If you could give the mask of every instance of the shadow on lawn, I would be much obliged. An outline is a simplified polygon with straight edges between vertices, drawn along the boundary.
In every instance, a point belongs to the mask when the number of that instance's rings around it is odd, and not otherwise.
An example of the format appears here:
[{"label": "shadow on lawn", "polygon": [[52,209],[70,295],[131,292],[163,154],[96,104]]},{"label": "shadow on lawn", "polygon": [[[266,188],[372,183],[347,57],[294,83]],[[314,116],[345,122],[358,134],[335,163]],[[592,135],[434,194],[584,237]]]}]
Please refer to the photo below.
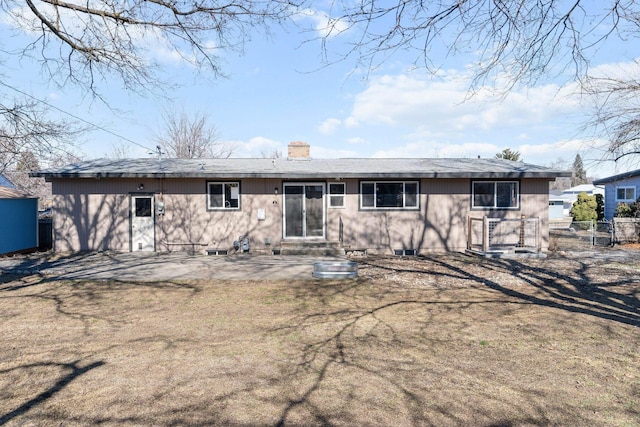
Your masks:
[{"label": "shadow on lawn", "polygon": [[[485,286],[517,300],[546,307],[556,308],[570,312],[584,314],[637,327],[640,327],[640,296],[637,291],[630,294],[623,293],[624,289],[618,287],[638,283],[638,275],[609,280],[602,271],[595,273],[602,276],[596,279],[590,276],[595,267],[587,262],[571,259],[565,259],[566,264],[573,266],[565,271],[511,259],[492,259],[480,260],[478,264],[486,270],[487,274],[474,274],[465,269],[465,264],[454,257],[440,257],[434,256],[421,258],[424,263],[430,263],[443,269],[438,274],[473,282],[477,286]],[[516,288],[507,286],[493,279],[495,273],[507,273],[531,286],[531,288]],[[369,265],[397,272],[427,273],[427,270],[404,269],[374,262]]]},{"label": "shadow on lawn", "polygon": [[[44,279],[49,278],[54,278],[58,280],[104,280],[124,278],[129,281],[150,281],[160,277],[170,281],[187,280],[191,278],[184,271],[167,269],[167,263],[181,263],[185,260],[180,257],[186,253],[165,254],[161,253],[80,252],[68,254],[47,253],[31,255],[20,258],[5,260],[4,267],[0,266],[0,290],[3,284],[14,283],[10,290],[31,286],[25,282],[15,285],[16,281],[28,276],[38,276]],[[200,263],[193,263],[194,268],[207,268],[206,258],[199,258]],[[164,272],[161,277],[156,274],[158,270]],[[190,257],[192,261],[198,257]]]},{"label": "shadow on lawn", "polygon": [[[83,324],[85,335],[89,335],[90,328],[95,328],[98,321],[118,328],[125,326],[129,320],[126,315],[128,307],[139,305],[141,297],[152,305],[156,295],[162,296],[168,292],[187,300],[202,289],[198,285],[186,283],[160,282],[131,282],[112,280],[62,280],[34,275],[16,277],[13,282],[0,283],[0,300],[12,301],[15,307],[39,301],[45,301],[55,307],[55,312],[67,319]],[[32,363],[20,363],[21,355],[13,351],[15,366],[0,370],[0,377],[7,381],[8,386],[3,387],[4,396],[0,399],[0,406],[6,413],[0,412],[0,425],[6,424],[13,420],[32,417],[45,424],[64,423],[68,422],[83,425],[107,423],[124,424],[145,424],[144,418],[128,417],[93,418],[89,416],[79,419],[59,419],[54,410],[44,414],[38,413],[36,408],[53,398],[71,383],[90,371],[97,369],[107,364],[104,360],[89,362],[82,359],[67,363],[43,360]],[[176,348],[184,339],[160,335],[154,335],[118,342],[104,347],[92,354],[92,358],[101,358],[115,349],[132,345],[145,346],[160,343],[168,350]],[[10,393],[13,386],[17,386],[21,394],[20,384],[30,377],[41,378],[33,384],[44,383],[53,384],[32,398]],[[13,409],[6,403],[12,400],[18,405]],[[136,291],[130,299],[125,298],[132,290]],[[7,356],[3,362],[9,362],[12,358]],[[104,308],[119,307],[116,311]]]},{"label": "shadow on lawn", "polygon": [[[24,275],[0,275],[0,300],[14,301],[16,307],[36,301],[45,301],[53,305],[57,313],[68,319],[79,322],[83,325],[85,335],[89,335],[91,328],[95,328],[96,322],[104,323],[112,326],[121,327],[129,321],[125,314],[129,305],[135,306],[137,299],[127,300],[122,298],[132,290],[138,291],[133,298],[139,297],[152,301],[155,297],[168,291],[180,293],[183,298],[188,298],[202,290],[197,285],[185,283],[174,283],[169,281],[151,282],[136,282],[112,280],[61,280],[56,277],[49,277],[36,274]],[[15,409],[5,414],[0,414],[0,426],[15,418],[26,414],[37,406],[51,398],[80,376],[105,364],[102,360],[85,366],[79,361],[68,363],[59,363],[43,361],[33,364],[19,365],[0,372],[0,376],[10,373],[28,375],[29,371],[40,368],[47,369],[56,368],[63,371],[63,374],[55,373],[46,377],[52,380],[58,378],[53,386],[22,404]],[[73,261],[76,257],[68,257],[60,264],[53,264],[58,266]],[[81,423],[94,424],[94,420],[80,420]],[[118,306],[119,310],[104,310],[110,306]],[[126,419],[121,422],[139,422],[140,420]],[[176,344],[170,341],[169,345]]]},{"label": "shadow on lawn", "polygon": [[6,375],[12,372],[25,370],[27,371],[39,368],[55,368],[67,371],[67,373],[62,375],[53,385],[9,412],[5,414],[0,415],[0,425],[3,425],[15,418],[24,414],[36,406],[51,398],[80,376],[92,370],[102,366],[106,363],[102,361],[97,361],[82,367],[82,362],[78,360],[70,363],[66,363],[44,362],[19,366],[6,370],[0,371],[0,375]]},{"label": "shadow on lawn", "polygon": [[[153,299],[155,295],[168,291],[186,293],[185,298],[202,291],[199,286],[187,283],[176,283],[169,281],[147,282],[137,282],[114,280],[60,280],[55,277],[50,278],[36,275],[29,276],[15,277],[13,282],[0,284],[0,299],[20,301],[40,300],[51,302],[60,315],[83,322],[85,334],[95,321],[103,321],[111,325],[127,322],[126,316],[121,316],[121,312],[105,312],[101,305],[119,299],[119,295],[133,289],[144,292],[146,299]],[[126,301],[120,300],[121,309],[126,311]]]},{"label": "shadow on lawn", "polygon": [[[463,316],[471,306],[535,305],[581,314],[636,327],[640,326],[640,301],[637,293],[626,293],[625,284],[638,283],[636,279],[623,277],[613,281],[601,276],[597,282],[591,278],[590,264],[576,260],[568,271],[557,271],[541,264],[533,266],[514,260],[477,260],[454,257],[434,257],[421,258],[419,268],[406,268],[379,260],[363,260],[360,264],[384,269],[391,273],[433,274],[461,280],[478,289],[486,287],[499,292],[493,300],[491,296],[464,301],[449,301],[437,297],[448,290],[431,289],[429,293],[411,292],[395,287],[380,287],[372,292],[367,279],[307,284],[296,289],[296,297],[304,307],[290,321],[274,332],[304,336],[299,349],[299,361],[284,375],[289,383],[308,384],[293,393],[284,407],[275,426],[296,425],[294,414],[305,413],[319,425],[333,425],[332,420],[349,423],[363,422],[353,416],[347,403],[331,410],[321,403],[334,385],[345,386],[335,380],[342,375],[360,379],[353,390],[340,390],[336,397],[347,402],[359,395],[368,387],[376,387],[382,396],[401,395],[402,407],[388,410],[402,410],[412,425],[437,425],[442,422],[462,425],[470,421],[459,413],[460,407],[450,407],[437,397],[440,391],[427,385],[415,383],[411,380],[429,370],[432,378],[441,374],[439,367],[431,367],[420,362],[404,362],[397,350],[427,352],[441,344],[438,340],[420,332],[408,337],[405,325],[398,325],[386,320],[384,313],[390,310],[411,312],[417,306],[426,317],[419,320],[422,324],[437,323],[437,319],[428,317],[439,310]],[[475,407],[470,411],[486,421],[486,426],[547,425],[554,423],[547,417],[550,412],[580,424],[589,422],[588,415],[571,413],[571,409],[556,406],[538,391],[521,386],[513,392],[532,398],[508,403],[513,409],[521,405],[520,416],[502,417],[492,412],[491,407]],[[512,287],[494,278],[497,273],[507,273],[527,284]],[[487,274],[471,273],[464,267],[469,262],[486,270]],[[488,391],[479,391],[477,398],[489,401],[497,398]],[[485,372],[477,379],[491,383],[490,375]],[[380,410],[374,406],[363,412]],[[380,350],[389,357],[380,356]],[[377,352],[367,349],[377,347]]]},{"label": "shadow on lawn", "polygon": [[[443,398],[437,384],[414,381],[424,375],[436,380],[448,374],[447,367],[433,364],[442,361],[441,355],[421,359],[415,355],[430,354],[441,345],[443,338],[434,334],[430,326],[441,324],[437,316],[446,313],[463,318],[476,306],[488,310],[505,305],[547,307],[636,327],[640,326],[638,293],[630,293],[625,286],[637,281],[624,277],[608,281],[605,276],[593,281],[592,266],[586,262],[572,260],[570,269],[561,271],[538,263],[529,264],[515,260],[481,260],[452,256],[419,258],[416,266],[407,268],[401,264],[372,259],[361,263],[393,273],[409,272],[458,280],[478,289],[487,288],[497,292],[474,294],[466,300],[447,299],[449,289],[431,289],[427,292],[395,286],[374,285],[366,278],[342,281],[310,281],[289,283],[285,292],[292,291],[296,311],[278,326],[266,328],[267,333],[287,336],[286,361],[281,374],[267,379],[271,387],[281,387],[284,395],[273,418],[276,426],[311,424],[329,426],[333,424],[367,424],[365,417],[371,413],[381,415],[368,424],[393,424],[395,412],[402,413],[406,421],[402,423],[416,425],[469,424],[469,413],[461,416],[466,384],[461,384],[457,401],[450,396]],[[190,284],[105,281],[65,281],[63,287],[42,277],[25,278],[19,282],[0,284],[0,298],[41,298],[54,303],[58,313],[88,324],[94,318],[110,322],[122,321],[117,315],[109,316],[98,308],[103,298],[116,299],[120,290],[136,287],[148,294],[175,289],[188,295],[199,292],[200,288]],[[489,426],[536,425],[558,425],[557,421],[548,419],[549,412],[560,413],[578,425],[589,425],[588,412],[573,414],[559,403],[547,402],[538,389],[516,386],[506,392],[521,399],[495,403],[500,409],[509,404],[519,416],[503,417],[492,412],[490,405],[479,405],[468,410]],[[225,405],[237,398],[232,390],[206,405],[184,405],[178,413],[155,413],[156,420],[184,418],[171,423],[183,425],[214,424],[224,420]],[[0,417],[0,424],[4,424],[22,415],[53,396],[81,375],[104,364],[98,361],[88,365],[77,361],[69,364],[50,364],[65,370],[53,386]],[[94,424],[150,423],[148,419],[114,417],[79,420]],[[493,371],[463,373],[475,385],[492,384]],[[490,402],[503,395],[474,388],[476,402]],[[236,394],[251,394],[264,385],[253,378],[247,389],[236,390]],[[496,277],[507,274],[527,285],[510,286]],[[461,322],[455,334],[466,335],[465,324]],[[200,422],[191,422],[194,413],[201,414]],[[126,301],[118,301],[120,307],[126,312]],[[275,399],[275,394],[262,395],[267,399]],[[27,364],[12,369],[31,369]],[[479,344],[470,351],[482,351]],[[220,405],[217,413],[210,404]],[[173,338],[166,337],[168,347]]]},{"label": "shadow on lawn", "polygon": [[[47,282],[51,277],[51,280],[58,280],[63,275],[70,271],[81,269],[89,263],[91,259],[99,255],[95,253],[85,252],[79,252],[60,256],[52,252],[47,253],[41,253],[8,259],[14,262],[0,271],[5,270],[0,275],[0,291],[13,291]],[[109,268],[117,272],[119,266],[116,258],[116,265]],[[32,276],[37,276],[42,280],[26,280]],[[2,286],[10,283],[11,286]]]}]

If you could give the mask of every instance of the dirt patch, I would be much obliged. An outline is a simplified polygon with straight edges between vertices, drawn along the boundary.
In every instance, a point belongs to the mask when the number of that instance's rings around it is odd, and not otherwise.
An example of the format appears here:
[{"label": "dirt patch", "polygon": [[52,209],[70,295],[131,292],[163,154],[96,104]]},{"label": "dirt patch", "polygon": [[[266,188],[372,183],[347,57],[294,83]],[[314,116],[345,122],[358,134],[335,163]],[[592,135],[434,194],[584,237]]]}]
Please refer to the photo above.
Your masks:
[{"label": "dirt patch", "polygon": [[553,256],[543,260],[494,260],[454,255],[424,258],[361,258],[358,280],[181,282],[61,281],[34,276],[23,277],[0,275],[0,331],[3,347],[0,357],[0,424],[15,425],[294,425],[482,425],[601,425],[626,426],[640,423],[640,261],[637,257]]},{"label": "dirt patch", "polygon": [[638,251],[640,251],[640,243],[626,243],[622,245],[619,245],[619,247],[627,250]]}]

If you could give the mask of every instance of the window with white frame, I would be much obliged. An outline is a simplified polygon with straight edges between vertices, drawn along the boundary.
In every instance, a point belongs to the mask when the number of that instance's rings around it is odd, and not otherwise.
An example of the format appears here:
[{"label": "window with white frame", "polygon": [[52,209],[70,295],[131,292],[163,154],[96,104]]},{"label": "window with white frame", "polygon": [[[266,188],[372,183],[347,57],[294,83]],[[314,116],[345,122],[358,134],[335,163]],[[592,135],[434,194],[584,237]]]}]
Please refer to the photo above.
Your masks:
[{"label": "window with white frame", "polygon": [[636,190],[634,186],[622,186],[616,188],[616,202],[636,202]]},{"label": "window with white frame", "polygon": [[419,209],[419,186],[417,181],[390,181],[378,182],[364,181],[360,183],[360,209]]},{"label": "window with white frame", "polygon": [[236,210],[240,208],[240,187],[239,182],[207,182],[207,208],[210,210],[223,210],[227,209]]},{"label": "window with white frame", "polygon": [[472,208],[507,209],[515,209],[519,208],[519,182],[515,181],[474,181],[472,184]]},{"label": "window with white frame", "polygon": [[336,208],[341,208],[345,207],[345,183],[329,183],[329,207]]}]

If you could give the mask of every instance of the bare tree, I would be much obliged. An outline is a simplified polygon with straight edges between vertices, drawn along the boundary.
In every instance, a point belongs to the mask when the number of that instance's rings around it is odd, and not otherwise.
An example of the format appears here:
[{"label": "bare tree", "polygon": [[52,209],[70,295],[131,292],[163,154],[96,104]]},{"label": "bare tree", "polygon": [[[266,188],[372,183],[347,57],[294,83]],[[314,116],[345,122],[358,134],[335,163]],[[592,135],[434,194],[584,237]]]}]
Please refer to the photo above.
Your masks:
[{"label": "bare tree", "polygon": [[261,158],[279,159],[283,157],[283,155],[282,151],[277,149],[273,149],[272,151],[266,151],[262,150],[261,153]]},{"label": "bare tree", "polygon": [[216,128],[208,122],[209,119],[207,115],[198,112],[191,117],[184,111],[180,113],[167,112],[163,115],[165,122],[165,127],[162,133],[156,136],[156,140],[160,145],[165,155],[171,158],[228,158],[234,153],[235,145],[218,141],[218,136]]},{"label": "bare tree", "polygon": [[585,93],[590,94],[594,106],[592,120],[587,124],[587,128],[591,128],[600,137],[609,142],[608,150],[616,161],[624,159],[628,156],[640,154],[640,71],[640,61],[636,60],[635,64],[638,69],[634,71],[620,69],[608,75],[590,76],[585,87]]},{"label": "bare tree", "polygon": [[609,151],[615,158],[640,152],[640,108],[638,104],[640,80],[622,73],[617,77],[594,78],[590,60],[612,40],[630,45],[640,38],[640,2],[632,1],[606,0],[596,2],[581,0],[518,1],[492,0],[394,0],[390,1],[356,0],[355,3],[333,2],[336,17],[330,21],[323,42],[325,54],[330,57],[330,46],[337,33],[344,35],[357,34],[352,47],[345,56],[355,56],[365,69],[374,69],[397,51],[414,52],[416,65],[437,73],[447,58],[460,54],[472,59],[470,93],[486,84],[504,95],[518,85],[531,85],[543,80],[562,76],[578,82],[586,95],[596,96],[594,130],[612,141]]},{"label": "bare tree", "polygon": [[51,196],[51,188],[50,184],[45,182],[44,178],[29,178],[29,171],[40,169],[39,161],[33,153],[26,151],[21,154],[17,162],[11,168],[7,169],[4,173],[19,190],[29,195],[39,197],[41,205],[46,205]]},{"label": "bare tree", "polygon": [[448,54],[469,54],[474,59],[475,84],[481,84],[487,80],[501,74],[506,90],[518,83],[531,83],[551,75],[558,75],[570,67],[578,79],[585,75],[593,52],[610,37],[637,38],[638,13],[640,6],[637,2],[623,2],[616,0],[605,0],[595,5],[582,0],[515,1],[477,0],[437,0],[426,2],[418,0],[398,0],[387,2],[372,0],[357,0],[355,4],[342,7],[342,15],[332,21],[324,39],[327,47],[337,31],[358,33],[358,38],[349,54],[356,54],[361,61],[369,66],[376,66],[397,51],[415,51],[416,64],[434,70],[439,68],[437,49],[444,47]]},{"label": "bare tree", "polygon": [[[3,55],[12,55],[39,63],[46,77],[62,87],[74,83],[100,99],[100,87],[106,87],[107,78],[115,77],[128,90],[145,92],[167,87],[168,82],[161,80],[160,57],[178,57],[215,77],[220,75],[218,52],[231,49],[241,50],[245,41],[259,28],[268,31],[270,25],[282,23],[298,12],[294,1],[286,0],[265,1],[253,0],[233,0],[221,3],[215,0],[190,1],[140,0],[117,2],[106,0],[87,1],[47,0],[0,1],[0,10],[4,23],[8,23],[32,37],[32,41],[23,47],[11,51],[0,43]],[[74,151],[69,142],[76,132],[66,121],[53,121],[43,113],[49,105],[35,100],[8,105],[0,96],[0,172],[13,166],[22,153],[32,152],[41,160],[51,157],[61,157]],[[11,86],[11,80],[0,74],[0,85],[8,89],[20,90]]]},{"label": "bare tree", "polygon": [[106,156],[110,158],[121,159],[125,159],[129,157],[130,157],[130,146],[124,143],[119,143],[121,144],[114,144],[113,143],[111,152]]},{"label": "bare tree", "polygon": [[66,155],[74,150],[71,140],[84,130],[75,123],[60,120],[54,121],[47,118],[44,106],[34,101],[21,101],[10,105],[0,104],[0,173],[9,170],[15,169],[20,161],[24,162],[25,156],[31,156],[41,162],[46,162]]},{"label": "bare tree", "polygon": [[[572,186],[572,178],[566,177],[562,177],[560,178],[556,178],[555,181],[550,182],[550,190],[566,190]],[[559,157],[556,161],[552,162],[547,166],[553,169],[562,170],[569,170],[570,166],[568,161]]]},{"label": "bare tree", "polygon": [[15,25],[37,36],[19,55],[40,56],[44,68],[51,78],[63,85],[72,82],[95,91],[106,75],[115,75],[130,90],[142,90],[153,88],[158,82],[158,61],[152,59],[163,53],[176,56],[196,66],[206,68],[216,76],[220,73],[218,51],[241,48],[259,26],[267,30],[269,25],[283,22],[296,13],[295,2],[287,0],[266,1],[252,0],[233,0],[221,3],[215,0],[190,1],[140,0],[121,2],[98,0],[89,2],[56,0],[26,0],[25,4],[15,0],[1,1],[0,6],[9,21],[13,21]]}]

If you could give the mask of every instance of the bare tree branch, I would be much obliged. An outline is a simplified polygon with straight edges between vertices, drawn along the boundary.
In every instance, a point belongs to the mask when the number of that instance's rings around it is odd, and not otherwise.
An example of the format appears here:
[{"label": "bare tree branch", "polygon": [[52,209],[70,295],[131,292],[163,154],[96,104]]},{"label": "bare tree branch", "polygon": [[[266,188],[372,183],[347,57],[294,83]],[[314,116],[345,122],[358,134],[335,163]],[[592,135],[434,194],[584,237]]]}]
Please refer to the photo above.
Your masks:
[{"label": "bare tree branch", "polygon": [[226,4],[213,0],[192,1],[136,0],[129,2],[98,0],[89,2],[54,0],[26,0],[26,8],[11,0],[0,0],[0,8],[22,28],[36,35],[35,41],[24,49],[23,55],[38,48],[44,69],[60,85],[70,82],[86,87],[97,94],[97,81],[114,73],[129,90],[144,91],[155,88],[161,81],[156,71],[158,59],[154,59],[154,49],[177,54],[195,67],[208,69],[215,76],[221,76],[217,52],[224,49],[240,49],[258,28],[268,31],[270,25],[283,23],[297,12],[296,5],[291,1],[232,0]]},{"label": "bare tree branch", "polygon": [[36,101],[22,101],[10,105],[0,104],[0,173],[16,167],[19,161],[27,155],[32,156],[42,162],[46,162],[64,156],[73,151],[72,140],[84,130],[74,123],[65,121],[53,121],[46,118],[46,111]]},{"label": "bare tree branch", "polygon": [[[608,150],[616,160],[640,152],[640,79],[629,76],[594,76],[591,60],[598,49],[607,49],[606,42],[611,38],[629,45],[640,38],[640,3],[635,1],[607,0],[596,2],[581,0],[441,0],[357,0],[353,3],[336,0],[332,3],[343,32],[356,35],[349,51],[337,55],[338,60],[355,57],[359,65],[369,70],[374,69],[397,51],[414,52],[414,64],[436,74],[449,56],[465,55],[471,75],[470,94],[481,88],[489,87],[504,96],[517,86],[529,86],[561,76],[566,81],[577,81],[586,96],[593,98],[596,114],[590,126],[599,129],[596,134],[612,141]],[[324,56],[328,59],[334,33],[323,37]]]},{"label": "bare tree branch", "polygon": [[[359,0],[352,6],[346,3],[334,3],[334,8],[343,11],[337,19],[349,28],[344,31],[359,34],[347,56],[356,56],[365,68],[374,68],[396,51],[415,51],[415,65],[423,66],[435,72],[441,64],[442,55],[437,54],[437,49],[444,48],[448,55],[463,54],[475,59],[473,71],[474,77],[472,88],[476,88],[500,75],[505,83],[502,89],[507,91],[517,84],[534,84],[541,78],[560,75],[570,68],[576,78],[583,79],[589,67],[590,52],[613,34],[623,38],[623,32],[629,32],[629,26],[636,26],[640,7],[637,3],[612,0],[584,6],[582,0],[518,1],[494,0],[437,0],[426,2],[418,0],[396,0],[391,2],[378,0]],[[324,38],[327,50],[333,34]],[[627,34],[634,38],[639,35],[632,31]]]},{"label": "bare tree branch", "polygon": [[609,141],[608,151],[613,157],[617,161],[627,157],[636,155],[640,153],[640,61],[636,59],[635,66],[628,69],[615,69],[611,73],[594,76],[589,76],[583,89],[593,103],[593,112],[592,119],[587,126],[597,135]]},{"label": "bare tree branch", "polygon": [[156,140],[161,146],[165,154],[170,158],[187,158],[191,159],[202,158],[227,158],[231,156],[235,149],[234,145],[226,143],[218,142],[218,136],[216,128],[208,123],[209,119],[207,115],[200,113],[194,114],[191,118],[186,112],[182,111],[181,113],[167,112],[163,115],[165,122],[165,127],[162,133],[156,136]]}]

